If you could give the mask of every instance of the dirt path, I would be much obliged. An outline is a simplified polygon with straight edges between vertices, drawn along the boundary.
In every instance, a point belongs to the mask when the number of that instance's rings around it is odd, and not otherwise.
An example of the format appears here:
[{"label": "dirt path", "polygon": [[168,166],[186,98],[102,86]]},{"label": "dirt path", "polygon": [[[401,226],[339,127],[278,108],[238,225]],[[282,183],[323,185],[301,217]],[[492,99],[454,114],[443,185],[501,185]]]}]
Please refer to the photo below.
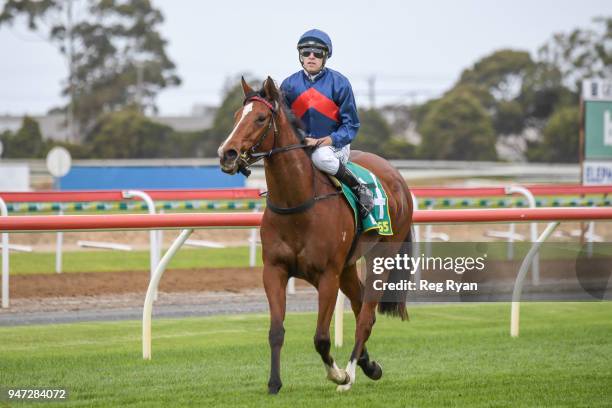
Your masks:
[{"label": "dirt path", "polygon": [[[92,272],[11,276],[10,285],[11,299],[25,298],[96,296],[110,294],[145,293],[148,285],[149,277],[149,271],[124,271],[120,272]],[[234,293],[249,289],[262,288],[262,268],[251,268],[189,269],[166,271],[160,283],[160,292],[173,292],[222,291]]]}]

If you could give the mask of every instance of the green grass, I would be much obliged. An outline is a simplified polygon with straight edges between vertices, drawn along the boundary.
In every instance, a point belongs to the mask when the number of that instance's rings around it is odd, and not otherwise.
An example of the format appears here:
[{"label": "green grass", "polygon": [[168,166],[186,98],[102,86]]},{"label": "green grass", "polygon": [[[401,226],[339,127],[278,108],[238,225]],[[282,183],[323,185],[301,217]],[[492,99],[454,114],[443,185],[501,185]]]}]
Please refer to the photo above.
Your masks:
[{"label": "green grass", "polygon": [[[385,374],[380,382],[371,382],[359,370],[356,384],[350,392],[338,395],[334,385],[325,380],[324,369],[311,343],[316,319],[314,314],[288,314],[286,321],[286,336],[282,356],[283,389],[276,398],[266,395],[269,355],[267,341],[268,317],[263,315],[227,316],[173,320],[155,320],[153,326],[153,361],[141,360],[140,322],[112,322],[0,328],[0,385],[24,387],[69,387],[70,400],[56,406],[153,406],[252,407],[268,406],[313,407],[341,407],[516,406],[610,406],[612,399],[612,303],[530,303],[522,306],[521,337],[513,340],[508,333],[509,304],[487,304],[422,306],[411,308],[411,322],[405,323],[380,316],[368,346],[371,356],[382,363]],[[332,352],[344,367],[350,352],[350,346]],[[347,313],[345,339],[352,340],[353,320]]]},{"label": "green grass", "polygon": [[[131,251],[127,252],[121,251],[96,250],[92,251],[63,252],[63,272],[96,272],[138,270],[149,270],[149,251]],[[249,259],[249,247],[231,247],[219,249],[212,248],[190,249],[185,248],[180,250],[169,264],[169,268],[182,269],[197,268],[248,267]],[[10,258],[10,270],[12,275],[41,274],[50,274],[55,273],[55,253],[44,253],[11,253]],[[261,250],[259,247],[256,259],[258,264],[261,264]]]}]

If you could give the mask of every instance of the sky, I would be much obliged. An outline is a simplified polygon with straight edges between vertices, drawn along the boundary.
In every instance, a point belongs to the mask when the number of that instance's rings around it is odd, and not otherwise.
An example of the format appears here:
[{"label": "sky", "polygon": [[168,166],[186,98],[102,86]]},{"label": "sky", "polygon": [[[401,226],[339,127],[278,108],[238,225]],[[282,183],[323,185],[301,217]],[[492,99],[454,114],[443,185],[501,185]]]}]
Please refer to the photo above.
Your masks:
[{"label": "sky", "polygon": [[[452,86],[463,70],[482,57],[501,48],[521,49],[534,53],[556,32],[568,32],[577,27],[590,27],[593,16],[612,15],[612,0],[521,0],[489,1],[485,0],[381,1],[321,1],[309,3],[303,1],[271,0],[246,1],[152,0],[166,18],[160,29],[168,43],[167,52],[177,66],[183,85],[161,91],[157,100],[161,115],[189,115],[196,104],[215,105],[220,102],[224,85],[245,71],[263,79],[269,75],[277,81],[300,69],[295,46],[300,35],[310,28],[321,28],[332,37],[334,52],[327,65],[343,73],[351,82],[359,105],[369,105],[368,79],[374,77],[375,104],[408,103],[434,97]],[[61,84],[67,75],[67,66],[59,51],[40,34],[29,32],[23,24],[0,28],[0,114],[43,114],[53,107],[65,103],[60,94]]]}]

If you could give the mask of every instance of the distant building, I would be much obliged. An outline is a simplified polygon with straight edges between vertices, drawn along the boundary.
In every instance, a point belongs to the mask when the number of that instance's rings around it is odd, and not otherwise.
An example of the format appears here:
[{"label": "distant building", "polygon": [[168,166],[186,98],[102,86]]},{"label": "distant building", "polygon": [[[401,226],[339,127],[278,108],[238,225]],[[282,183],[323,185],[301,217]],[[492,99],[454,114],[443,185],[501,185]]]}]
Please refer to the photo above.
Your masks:
[{"label": "distant building", "polygon": [[[154,121],[169,126],[175,130],[184,132],[204,130],[212,126],[217,107],[199,105],[195,105],[190,116],[150,116],[149,118]],[[60,113],[59,114],[39,115],[31,115],[32,118],[38,122],[44,139],[48,139],[66,142],[69,141],[69,133],[66,124],[66,116]],[[15,132],[21,127],[23,116],[13,115],[0,115],[0,133],[7,131]],[[79,140],[81,142],[82,136]]]},{"label": "distant building", "polygon": [[[66,141],[70,138],[66,124],[65,114],[51,114],[43,116],[35,115],[29,115],[38,122],[40,127],[43,138],[61,141]],[[0,133],[7,131],[15,132],[22,126],[23,116],[9,115],[0,115]]]},{"label": "distant building", "polygon": [[199,105],[195,105],[192,109],[192,114],[189,116],[156,116],[150,117],[151,120],[168,126],[177,131],[187,132],[190,131],[198,131],[211,128],[217,111],[217,107]]}]

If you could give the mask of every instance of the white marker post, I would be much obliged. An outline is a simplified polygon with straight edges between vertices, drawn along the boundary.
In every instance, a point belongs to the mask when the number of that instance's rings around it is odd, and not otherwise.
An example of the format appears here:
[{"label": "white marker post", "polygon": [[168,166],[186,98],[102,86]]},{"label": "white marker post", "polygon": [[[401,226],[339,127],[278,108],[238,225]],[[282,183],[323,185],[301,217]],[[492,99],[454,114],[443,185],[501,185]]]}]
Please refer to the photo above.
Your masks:
[{"label": "white marker post", "polygon": [[[59,178],[64,176],[70,171],[71,165],[71,155],[65,147],[56,146],[49,151],[46,158],[46,163],[48,171],[54,178],[54,188],[59,190]],[[62,256],[63,234],[62,232],[56,232],[56,273],[62,273]],[[60,203],[60,210],[58,215],[63,215],[63,211]]]},{"label": "white marker post", "polygon": [[[2,246],[1,252],[2,256],[2,290],[1,288],[2,293],[1,308],[9,308],[9,240],[8,233],[5,232],[1,234]],[[0,197],[0,216],[4,217],[8,217],[8,212],[7,207],[4,201]]]}]

